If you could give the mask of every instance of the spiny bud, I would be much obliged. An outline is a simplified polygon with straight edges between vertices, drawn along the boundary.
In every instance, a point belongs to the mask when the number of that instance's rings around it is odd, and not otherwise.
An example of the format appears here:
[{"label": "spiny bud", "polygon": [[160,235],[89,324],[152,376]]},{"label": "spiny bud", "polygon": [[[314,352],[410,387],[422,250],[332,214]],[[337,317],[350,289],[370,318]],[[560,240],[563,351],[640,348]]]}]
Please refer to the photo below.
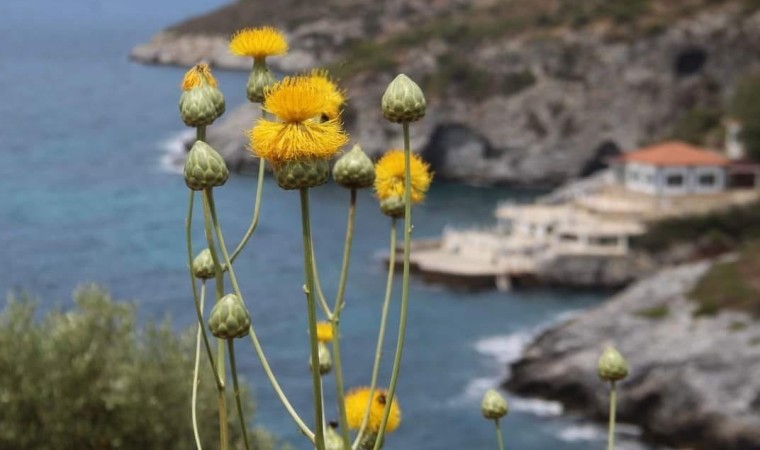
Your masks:
[{"label": "spiny bud", "polygon": [[624,379],[628,374],[629,370],[627,361],[624,358],[617,350],[612,347],[607,347],[603,352],[598,361],[598,375],[602,380],[614,382]]},{"label": "spiny bud", "polygon": [[184,169],[184,177],[186,184],[190,189],[199,191],[207,188],[221,186],[227,181],[229,174],[227,167],[223,158],[210,146],[202,141],[198,140],[194,144],[188,154]]},{"label": "spiny bud", "polygon": [[507,415],[508,411],[508,405],[506,399],[498,392],[494,389],[489,389],[484,396],[481,403],[481,412],[483,416],[488,419],[497,420]]},{"label": "spiny bud", "polygon": [[264,101],[266,90],[270,87],[275,84],[276,81],[263,58],[255,58],[253,67],[249,75],[246,86],[246,92],[248,100],[254,103],[263,103]]},{"label": "spiny bud", "polygon": [[332,171],[334,180],[341,186],[351,189],[358,189],[370,187],[374,183],[375,177],[375,172],[374,165],[368,156],[362,151],[361,147],[357,144],[348,152],[339,158],[335,164]]},{"label": "spiny bud", "polygon": [[315,187],[323,184],[327,182],[329,177],[329,165],[327,161],[323,159],[307,159],[305,160],[297,160],[280,163],[274,166],[273,170],[277,184],[283,189],[290,190]]},{"label": "spiny bud", "polygon": [[248,334],[251,323],[250,316],[245,306],[240,298],[234,294],[228,294],[220,299],[213,308],[208,323],[209,328],[213,336],[222,339],[242,338]]},{"label": "spiny bud", "polygon": [[179,107],[182,119],[186,125],[194,127],[210,125],[215,120],[223,114],[225,110],[225,102],[224,97],[220,90],[215,87],[208,85],[202,85],[183,92],[180,98]]},{"label": "spiny bud", "polygon": [[388,86],[382,98],[381,104],[383,113],[386,119],[395,123],[414,122],[424,117],[426,110],[426,101],[422,92],[417,84],[404,74],[399,74]]},{"label": "spiny bud", "polygon": [[390,217],[395,218],[399,218],[404,217],[405,213],[405,205],[403,197],[399,196],[393,196],[388,198],[387,198],[380,201],[380,208],[383,214]]},{"label": "spiny bud", "polygon": [[209,279],[215,277],[215,268],[210,250],[206,248],[199,253],[194,259],[192,265],[193,274],[200,279]]},{"label": "spiny bud", "polygon": [[325,450],[344,450],[346,447],[344,442],[342,438],[338,433],[335,428],[338,424],[330,423],[328,427],[326,427],[325,432]]},{"label": "spiny bud", "polygon": [[[319,373],[322,375],[328,374],[332,368],[332,359],[330,351],[326,344],[322,342],[318,342],[318,349]],[[309,359],[309,365],[311,370],[311,359]]]}]

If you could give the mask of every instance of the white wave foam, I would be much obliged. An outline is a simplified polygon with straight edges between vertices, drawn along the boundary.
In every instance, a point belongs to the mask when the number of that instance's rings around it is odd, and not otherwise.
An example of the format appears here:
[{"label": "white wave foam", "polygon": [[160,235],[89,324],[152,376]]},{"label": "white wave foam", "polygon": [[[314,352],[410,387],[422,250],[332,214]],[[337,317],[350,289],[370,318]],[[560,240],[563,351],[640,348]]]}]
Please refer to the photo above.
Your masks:
[{"label": "white wave foam", "polygon": [[186,153],[185,144],[194,134],[194,130],[184,130],[178,133],[162,142],[161,141],[160,147],[163,151],[160,161],[160,166],[162,170],[171,173],[182,174]]},{"label": "white wave foam", "polygon": [[510,405],[513,410],[524,412],[541,417],[554,417],[562,415],[564,410],[562,404],[558,402],[538,399],[529,398],[511,397],[510,400]]},{"label": "white wave foam", "polygon": [[604,430],[598,426],[590,424],[579,424],[570,426],[563,429],[558,433],[558,437],[562,440],[567,442],[590,441],[600,441],[605,439],[606,435]]},{"label": "white wave foam", "polygon": [[514,334],[487,337],[476,342],[474,346],[475,350],[482,355],[490,357],[496,362],[502,365],[507,365],[518,360],[529,341],[534,333],[523,332],[513,333]]}]

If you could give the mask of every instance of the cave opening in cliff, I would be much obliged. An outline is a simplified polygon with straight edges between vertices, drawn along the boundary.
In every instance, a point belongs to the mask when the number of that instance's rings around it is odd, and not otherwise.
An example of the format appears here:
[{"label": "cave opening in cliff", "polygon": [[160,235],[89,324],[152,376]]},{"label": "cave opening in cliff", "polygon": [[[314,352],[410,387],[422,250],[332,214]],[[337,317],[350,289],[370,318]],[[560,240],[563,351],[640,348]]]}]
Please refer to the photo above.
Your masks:
[{"label": "cave opening in cliff", "polygon": [[695,47],[684,50],[677,55],[674,69],[677,76],[687,76],[699,73],[703,68],[708,58],[707,52],[703,49]]}]

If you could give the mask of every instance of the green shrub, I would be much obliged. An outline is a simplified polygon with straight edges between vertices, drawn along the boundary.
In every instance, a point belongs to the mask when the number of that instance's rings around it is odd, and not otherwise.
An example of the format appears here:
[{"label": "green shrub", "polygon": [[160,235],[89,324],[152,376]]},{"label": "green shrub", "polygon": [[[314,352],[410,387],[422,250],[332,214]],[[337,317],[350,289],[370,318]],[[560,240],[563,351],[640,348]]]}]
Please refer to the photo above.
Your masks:
[{"label": "green shrub", "polygon": [[723,115],[722,111],[715,109],[695,108],[688,111],[675,122],[672,138],[679,140],[685,141],[695,145],[704,145],[708,135],[721,129],[721,120]]},{"label": "green shrub", "polygon": [[670,312],[668,305],[661,305],[648,308],[641,309],[636,311],[635,315],[642,318],[652,320],[657,320],[662,319],[668,316]]},{"label": "green shrub", "polygon": [[[27,298],[10,298],[0,318],[0,449],[185,449],[195,448],[191,420],[191,396],[194,350],[194,333],[188,332],[177,337],[166,322],[159,326],[150,324],[141,330],[136,329],[134,305],[113,301],[104,290],[91,286],[80,289],[74,294],[76,308],[71,312],[52,311],[40,318],[33,303]],[[207,360],[203,359],[199,392],[198,419],[203,447],[214,448],[218,446],[217,393]],[[228,415],[234,448],[242,448],[242,437],[233,408]],[[251,434],[256,449],[271,449],[274,445],[271,437],[259,430]],[[248,419],[252,418],[253,404],[247,391],[243,396]],[[235,405],[231,393],[227,405]]]}]

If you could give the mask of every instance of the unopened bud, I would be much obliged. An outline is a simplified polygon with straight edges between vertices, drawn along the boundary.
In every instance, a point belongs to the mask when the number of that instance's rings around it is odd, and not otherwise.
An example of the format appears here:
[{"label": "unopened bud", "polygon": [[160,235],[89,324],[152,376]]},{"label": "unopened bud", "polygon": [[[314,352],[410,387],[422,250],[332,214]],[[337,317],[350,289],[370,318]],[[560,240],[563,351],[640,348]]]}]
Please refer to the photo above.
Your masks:
[{"label": "unopened bud", "polygon": [[327,182],[329,177],[329,165],[327,161],[323,159],[308,159],[302,160],[290,161],[279,163],[274,166],[273,170],[277,184],[283,189],[290,190],[315,187],[323,184]]},{"label": "unopened bud", "polygon": [[351,189],[357,189],[366,188],[372,186],[375,178],[375,172],[374,165],[368,156],[362,151],[361,147],[357,144],[348,152],[338,159],[333,168],[333,179],[341,186]]},{"label": "unopened bud", "polygon": [[[332,359],[330,351],[326,344],[322,342],[318,342],[318,349],[319,373],[322,375],[328,374],[332,368]],[[311,359],[309,359],[309,365],[311,369]]]},{"label": "unopened bud", "polygon": [[481,403],[481,412],[483,416],[488,419],[497,420],[507,415],[508,411],[508,405],[506,399],[498,392],[494,389],[489,389],[484,396]]},{"label": "unopened bud", "polygon": [[617,350],[612,347],[607,347],[603,352],[598,361],[598,372],[599,376],[602,380],[614,382],[624,379],[628,375],[629,369],[627,361],[624,358]]},{"label": "unopened bud", "polygon": [[426,101],[422,92],[418,85],[412,80],[404,74],[400,74],[389,84],[382,98],[381,104],[383,113],[386,119],[395,123],[414,122],[424,117],[426,110]]},{"label": "unopened bud", "polygon": [[246,86],[246,92],[248,100],[254,103],[263,103],[267,89],[275,84],[276,80],[268,67],[264,58],[256,58],[248,79]]},{"label": "unopened bud", "polygon": [[221,298],[215,305],[212,310],[208,323],[209,328],[213,336],[222,339],[242,338],[248,334],[251,323],[250,316],[245,306],[240,298],[234,294],[228,294]]},{"label": "unopened bud", "polygon": [[216,272],[210,250],[206,248],[199,253],[194,259],[192,264],[192,268],[194,276],[200,279],[209,279],[214,277]]},{"label": "unopened bud", "polygon": [[390,217],[395,218],[399,218],[404,217],[405,213],[405,205],[403,197],[399,196],[393,196],[388,198],[387,198],[380,201],[380,208],[383,214]]},{"label": "unopened bud", "polygon": [[229,176],[229,172],[224,160],[219,153],[203,141],[198,140],[192,147],[187,157],[184,168],[184,178],[187,186],[193,190],[203,190],[207,188],[220,186],[226,183]]}]

